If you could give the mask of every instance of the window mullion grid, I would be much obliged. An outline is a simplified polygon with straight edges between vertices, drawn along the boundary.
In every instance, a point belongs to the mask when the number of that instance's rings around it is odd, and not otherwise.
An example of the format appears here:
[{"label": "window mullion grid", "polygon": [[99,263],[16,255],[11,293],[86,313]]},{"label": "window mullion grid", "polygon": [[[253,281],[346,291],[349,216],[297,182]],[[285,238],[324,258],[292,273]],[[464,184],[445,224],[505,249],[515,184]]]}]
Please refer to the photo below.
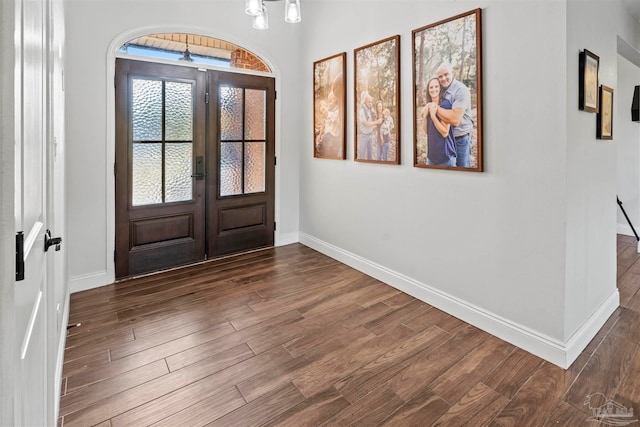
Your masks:
[{"label": "window mullion grid", "polygon": [[246,90],[244,87],[242,90],[242,146],[241,169],[241,194],[246,194],[245,179],[245,166],[246,144]]},{"label": "window mullion grid", "polygon": [[162,185],[161,183],[162,195],[162,203],[166,203],[166,81],[162,79],[162,128],[161,132],[162,138],[161,144],[162,148],[161,153],[161,177]]}]

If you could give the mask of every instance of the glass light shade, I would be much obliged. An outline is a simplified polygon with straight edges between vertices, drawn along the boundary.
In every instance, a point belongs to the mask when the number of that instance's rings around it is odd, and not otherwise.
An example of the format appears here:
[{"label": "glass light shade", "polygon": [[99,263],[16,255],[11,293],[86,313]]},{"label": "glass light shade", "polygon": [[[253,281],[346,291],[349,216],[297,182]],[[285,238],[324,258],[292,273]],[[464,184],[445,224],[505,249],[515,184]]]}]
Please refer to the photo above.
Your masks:
[{"label": "glass light shade", "polygon": [[291,23],[296,23],[301,21],[300,2],[299,0],[286,0],[285,7],[285,21]]},{"label": "glass light shade", "polygon": [[263,8],[262,1],[260,0],[246,0],[245,13],[252,16],[256,16],[261,14]]},{"label": "glass light shade", "polygon": [[266,7],[262,7],[262,12],[254,17],[253,20],[253,28],[260,30],[264,30],[268,28],[268,16]]}]

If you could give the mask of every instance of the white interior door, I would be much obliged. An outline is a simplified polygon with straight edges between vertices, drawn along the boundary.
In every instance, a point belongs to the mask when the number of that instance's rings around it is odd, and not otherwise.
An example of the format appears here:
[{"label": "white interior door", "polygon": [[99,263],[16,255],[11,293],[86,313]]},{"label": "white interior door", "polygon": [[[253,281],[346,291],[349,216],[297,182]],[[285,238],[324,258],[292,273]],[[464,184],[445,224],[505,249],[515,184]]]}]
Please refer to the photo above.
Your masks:
[{"label": "white interior door", "polygon": [[47,112],[47,3],[43,0],[16,0],[17,21],[22,28],[16,59],[16,93],[15,128],[16,132],[15,157],[15,216],[16,232],[22,231],[24,235],[24,280],[15,281],[14,301],[16,350],[14,416],[15,426],[43,426],[52,424],[47,415],[52,412],[48,407],[52,402],[47,365],[47,325],[49,314],[47,308],[47,273],[44,241],[47,219]]}]

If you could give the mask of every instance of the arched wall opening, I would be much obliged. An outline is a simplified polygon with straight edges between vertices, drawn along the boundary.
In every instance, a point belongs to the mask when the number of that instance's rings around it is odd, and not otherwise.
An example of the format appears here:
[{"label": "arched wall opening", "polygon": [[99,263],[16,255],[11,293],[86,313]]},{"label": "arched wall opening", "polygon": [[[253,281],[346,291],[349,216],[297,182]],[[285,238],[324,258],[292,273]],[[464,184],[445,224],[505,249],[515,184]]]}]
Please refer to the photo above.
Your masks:
[{"label": "arched wall opening", "polygon": [[[192,27],[148,26],[124,31],[112,40],[107,51],[106,62],[106,146],[104,155],[106,175],[105,179],[106,209],[106,283],[112,283],[115,279],[115,264],[113,256],[115,249],[115,181],[113,172],[115,160],[115,86],[109,83],[114,82],[115,74],[115,60],[119,57],[125,57],[148,61],[201,68],[223,70],[228,72],[271,76],[275,78],[276,91],[280,90],[279,71],[277,66],[257,50],[252,48],[251,43],[236,40],[232,37],[220,36],[202,28]],[[250,67],[233,67],[210,64],[194,61],[183,61],[179,59],[148,57],[121,52],[122,47],[131,41],[155,34],[176,34],[189,35],[189,38],[198,36],[210,39],[223,41],[240,49],[244,54],[245,59],[249,57],[254,65]],[[281,187],[280,168],[276,168],[275,175],[275,221],[279,221],[281,209]],[[280,112],[280,104],[276,102],[275,137],[275,145],[276,157],[280,157],[280,131],[281,127]],[[274,247],[292,242],[284,238],[276,230]],[[258,67],[265,67],[270,71],[261,71]],[[73,289],[77,291],[83,289]]]}]

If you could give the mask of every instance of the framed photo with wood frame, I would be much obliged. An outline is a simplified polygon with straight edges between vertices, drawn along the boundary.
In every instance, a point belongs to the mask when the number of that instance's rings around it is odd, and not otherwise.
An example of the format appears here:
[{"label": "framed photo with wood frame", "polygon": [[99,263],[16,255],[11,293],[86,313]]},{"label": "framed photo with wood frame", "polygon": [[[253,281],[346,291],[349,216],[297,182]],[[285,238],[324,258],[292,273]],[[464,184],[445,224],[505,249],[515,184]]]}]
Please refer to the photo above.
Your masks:
[{"label": "framed photo with wood frame", "polygon": [[597,113],[599,106],[598,100],[599,80],[599,57],[586,49],[579,53],[579,109],[584,111]]},{"label": "framed photo with wood frame", "polygon": [[481,172],[483,168],[482,120],[482,50],[481,9],[476,9],[412,31],[413,62],[414,114],[413,126],[414,134],[414,167],[434,168]]},{"label": "framed photo with wood frame", "polygon": [[346,90],[344,77],[346,73],[346,51],[339,54],[314,62],[313,67],[313,87],[314,137],[313,141],[314,157],[319,158],[346,160],[346,135],[345,131],[346,115]]},{"label": "framed photo with wood frame", "polygon": [[613,98],[614,90],[611,88],[604,85],[600,85],[599,104],[599,111],[597,115],[597,138],[604,140],[613,140]]},{"label": "framed photo with wood frame", "polygon": [[355,140],[354,160],[360,162],[371,162],[391,164],[400,164],[400,64],[399,58],[400,44],[400,36],[396,35],[359,48],[354,50],[354,74]]}]

